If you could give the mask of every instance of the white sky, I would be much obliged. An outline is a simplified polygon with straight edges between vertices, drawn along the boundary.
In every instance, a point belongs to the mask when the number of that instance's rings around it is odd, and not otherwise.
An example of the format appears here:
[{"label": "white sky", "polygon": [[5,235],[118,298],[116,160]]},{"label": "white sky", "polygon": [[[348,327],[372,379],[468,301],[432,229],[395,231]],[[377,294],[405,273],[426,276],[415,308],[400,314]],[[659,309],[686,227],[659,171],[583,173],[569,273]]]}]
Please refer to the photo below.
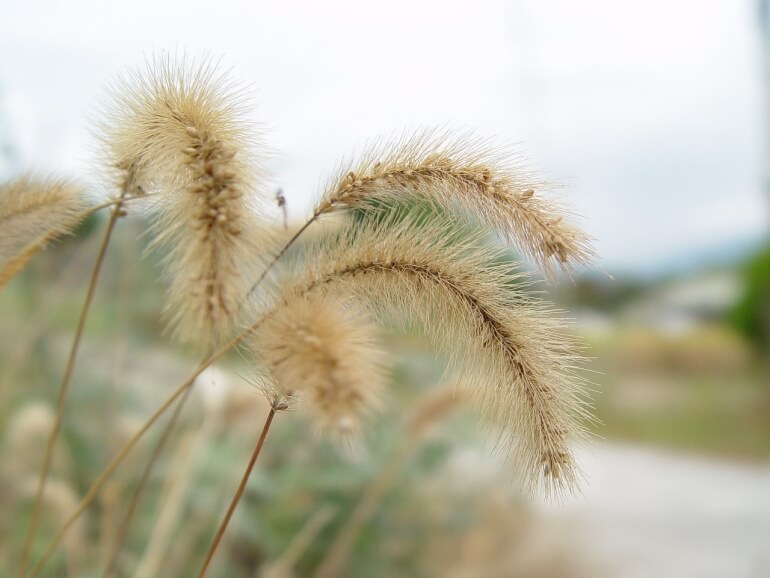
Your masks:
[{"label": "white sky", "polygon": [[596,239],[607,270],[648,270],[723,246],[755,238],[768,228],[768,199],[761,189],[764,119],[756,0],[554,0],[392,1],[374,3],[361,0],[213,2],[143,0],[115,3],[98,0],[0,0],[0,131],[7,130],[24,167],[79,174],[95,172],[87,121],[103,99],[105,84],[119,72],[137,65],[158,49],[221,56],[237,78],[253,86],[269,142],[281,154],[272,164],[275,182],[285,188],[293,218],[304,216],[324,179],[340,159],[359,149],[370,138],[424,125],[469,129],[519,146],[529,160],[547,176],[566,185],[560,193],[584,218],[582,224]]}]

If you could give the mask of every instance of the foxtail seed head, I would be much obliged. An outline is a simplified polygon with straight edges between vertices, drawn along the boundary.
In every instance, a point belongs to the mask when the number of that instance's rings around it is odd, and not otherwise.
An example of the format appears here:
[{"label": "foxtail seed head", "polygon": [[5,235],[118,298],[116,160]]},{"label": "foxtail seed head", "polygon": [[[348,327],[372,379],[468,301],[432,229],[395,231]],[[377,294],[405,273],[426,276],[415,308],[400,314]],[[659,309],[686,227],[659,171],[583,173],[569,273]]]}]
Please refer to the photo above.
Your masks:
[{"label": "foxtail seed head", "polygon": [[153,245],[167,249],[165,264],[170,283],[166,314],[181,341],[215,344],[231,333],[241,303],[248,288],[251,272],[264,253],[268,237],[267,228],[262,225],[259,210],[265,200],[260,181],[261,173],[256,152],[259,142],[249,121],[243,93],[209,63],[192,64],[164,59],[155,60],[144,74],[132,74],[116,89],[113,110],[102,126],[104,144],[112,166],[130,177],[130,186],[143,192],[158,191],[150,207],[155,216]]}]

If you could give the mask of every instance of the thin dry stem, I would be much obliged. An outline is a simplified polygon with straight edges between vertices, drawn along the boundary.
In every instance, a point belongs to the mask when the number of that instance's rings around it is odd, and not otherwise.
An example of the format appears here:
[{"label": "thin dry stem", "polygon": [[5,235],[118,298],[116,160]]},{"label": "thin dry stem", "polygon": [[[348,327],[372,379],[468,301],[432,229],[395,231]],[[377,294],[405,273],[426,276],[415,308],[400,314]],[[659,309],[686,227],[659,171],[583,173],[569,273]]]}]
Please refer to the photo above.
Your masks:
[{"label": "thin dry stem", "polygon": [[281,249],[269,262],[265,267],[259,277],[251,287],[246,295],[246,301],[251,296],[265,279],[268,274],[277,263],[286,253],[306,230],[320,217],[320,213],[316,213],[297,231]]},{"label": "thin dry stem", "polygon": [[353,549],[356,539],[375,513],[384,496],[393,485],[407,460],[414,450],[427,427],[444,417],[456,404],[458,400],[449,388],[443,388],[438,392],[431,392],[419,401],[406,423],[406,434],[394,450],[379,473],[366,488],[349,518],[338,533],[314,574],[314,578],[335,578],[341,575]]},{"label": "thin dry stem", "polygon": [[192,386],[198,376],[207,368],[259,327],[261,318],[252,325],[244,330],[203,360],[196,368],[171,394],[161,405],[144,423],[125,444],[99,474],[81,500],[77,507],[64,523],[31,571],[29,578],[37,578],[47,562],[69,530],[86,509],[115,470],[126,457],[141,438],[180,396]]},{"label": "thin dry stem", "polygon": [[126,537],[132,519],[153,468],[160,456],[171,434],[192,391],[192,387],[186,389],[181,399],[177,404],[156,445],[135,487],[116,534],[113,547],[108,558],[103,575],[107,578],[113,573],[123,543]]},{"label": "thin dry stem", "polygon": [[36,532],[40,508],[51,463],[54,448],[61,426],[66,398],[74,369],[78,351],[85,324],[112,233],[118,218],[121,216],[121,204],[117,204],[110,215],[96,258],[89,281],[88,287],[65,368],[58,395],[55,420],[48,441],[40,474],[37,492],[22,552],[19,574],[20,578],[24,577],[28,561],[30,548]]},{"label": "thin dry stem", "polygon": [[130,452],[138,441],[192,383],[197,376],[202,372],[204,368],[199,367],[193,377],[182,383],[148,419],[138,431],[134,434],[101,472],[81,500],[75,509],[63,524],[31,571],[30,578],[37,578],[47,562],[69,530],[90,504],[118,466]]},{"label": "thin dry stem", "polygon": [[294,537],[282,555],[277,559],[261,574],[261,578],[289,578],[293,568],[324,527],[329,523],[336,513],[336,508],[326,504],[313,514]]},{"label": "thin dry stem", "polygon": [[189,487],[194,478],[192,472],[196,457],[202,441],[208,433],[204,427],[197,431],[185,434],[175,452],[174,460],[171,467],[173,474],[167,478],[164,493],[159,502],[159,511],[154,521],[153,527],[148,537],[146,550],[133,575],[134,578],[151,578],[157,575],[169,548],[176,522],[178,521],[184,506]]},{"label": "thin dry stem", "polygon": [[245,490],[246,485],[255,464],[259,456],[269,430],[277,411],[274,404],[269,412],[259,439],[251,456],[245,471],[237,489],[229,505],[226,513],[218,528],[199,573],[198,578],[204,577],[225,532],[235,510]]}]

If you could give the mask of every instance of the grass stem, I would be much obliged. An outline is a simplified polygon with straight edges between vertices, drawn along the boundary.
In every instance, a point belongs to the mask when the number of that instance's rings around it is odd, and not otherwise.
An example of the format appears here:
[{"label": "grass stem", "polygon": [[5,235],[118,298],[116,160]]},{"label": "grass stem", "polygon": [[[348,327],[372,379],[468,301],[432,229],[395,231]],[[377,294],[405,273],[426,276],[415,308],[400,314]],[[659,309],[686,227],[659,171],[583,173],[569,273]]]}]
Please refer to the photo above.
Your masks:
[{"label": "grass stem", "polygon": [[[65,402],[74,369],[78,351],[88,314],[93,298],[101,269],[104,262],[109,242],[118,219],[122,213],[122,202],[119,201],[111,213],[105,230],[90,277],[85,299],[83,304],[59,389],[54,423],[48,438],[43,462],[40,472],[34,504],[22,551],[19,572],[19,578],[23,578],[26,572],[30,549],[36,532],[46,484],[50,469],[55,443],[61,428]],[[121,197],[125,196],[125,190]]]},{"label": "grass stem", "polygon": [[163,450],[190,395],[192,388],[187,388],[182,398],[178,403],[152,453],[133,492],[130,500],[119,526],[112,549],[104,570],[103,575],[107,578],[113,573],[123,542],[127,534],[130,523],[138,505],[142,493],[146,485],[153,467]]},{"label": "grass stem", "polygon": [[245,490],[246,485],[257,459],[260,453],[276,412],[275,404],[273,404],[267,417],[258,441],[253,452],[237,489],[229,505],[226,513],[218,528],[200,571],[197,578],[204,577],[235,510]]}]

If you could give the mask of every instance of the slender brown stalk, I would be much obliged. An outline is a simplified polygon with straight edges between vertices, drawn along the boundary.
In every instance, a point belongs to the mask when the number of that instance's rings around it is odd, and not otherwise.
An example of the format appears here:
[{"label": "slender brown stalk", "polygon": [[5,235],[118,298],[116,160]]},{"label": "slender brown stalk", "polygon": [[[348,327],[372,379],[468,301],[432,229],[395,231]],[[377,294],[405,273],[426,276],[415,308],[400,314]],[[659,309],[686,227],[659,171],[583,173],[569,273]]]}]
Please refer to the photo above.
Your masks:
[{"label": "slender brown stalk", "polygon": [[[107,578],[111,575],[114,569],[122,542],[125,538],[129,525],[152,469],[157,461],[168,439],[189,396],[191,388],[186,391],[184,396],[177,406],[166,427],[147,464],[135,489],[117,534],[114,549],[106,566],[103,575]],[[316,214],[299,229],[267,266],[259,278],[250,289],[247,297],[252,294],[264,280],[271,269],[282,257],[307,228],[317,219],[318,214]]]},{"label": "slender brown stalk", "polygon": [[256,282],[252,285],[247,294],[244,303],[245,303],[263,281],[269,272],[274,266],[285,254],[289,249],[297,240],[310,226],[314,222],[318,219],[321,214],[320,212],[315,212],[311,218],[297,231],[274,258],[269,262]]},{"label": "slender brown stalk", "polygon": [[[314,261],[306,278],[295,281],[296,296],[300,297],[336,284],[389,309],[412,313],[423,319],[425,326],[458,339],[470,328],[469,351],[463,353],[471,367],[492,367],[494,375],[470,376],[473,390],[482,408],[491,413],[490,420],[510,428],[511,435],[523,437],[524,448],[516,454],[522,461],[520,469],[530,482],[544,481],[546,491],[572,488],[578,474],[565,441],[568,435],[579,436],[582,431],[576,419],[586,415],[581,395],[583,383],[569,373],[581,359],[559,333],[562,321],[548,318],[543,307],[533,300],[509,293],[516,278],[493,263],[495,255],[477,248],[475,239],[453,244],[436,238],[457,239],[451,230],[445,232],[442,227],[419,228],[402,222],[395,233],[383,234],[394,226],[390,223],[376,224],[315,249],[311,254]],[[30,578],[35,578],[71,526],[137,441],[210,364],[259,328],[272,311],[265,314],[204,360],[153,415],[102,472],[36,565]]]},{"label": "slender brown stalk", "polygon": [[[55,421],[48,440],[42,465],[33,509],[22,552],[19,573],[20,578],[24,577],[29,557],[29,552],[36,530],[46,483],[50,468],[54,447],[60,431],[65,402],[74,369],[78,351],[85,324],[106,253],[117,219],[123,214],[122,203],[118,202],[110,215],[92,271],[84,301],[60,386],[56,409]],[[126,194],[124,189],[121,199]]]},{"label": "slender brown stalk", "polygon": [[222,539],[231,518],[245,490],[246,485],[263,445],[276,412],[276,403],[272,404],[264,425],[263,429],[243,475],[239,485],[229,505],[225,516],[220,524],[198,575],[198,578],[203,578]]},{"label": "slender brown stalk", "polygon": [[391,457],[381,473],[366,489],[361,499],[355,508],[351,516],[338,535],[315,573],[313,578],[335,578],[340,576],[352,550],[356,539],[365,525],[375,512],[382,498],[393,485],[402,466],[413,448],[412,440],[406,440],[407,443],[402,442]]},{"label": "slender brown stalk", "polygon": [[[77,275],[82,269],[85,262],[91,260],[84,258],[91,253],[91,247],[101,240],[92,239],[84,246],[83,251],[78,251],[66,260],[61,272],[51,280],[53,286],[57,287],[58,292],[48,292],[39,304],[35,314],[34,322],[28,323],[23,334],[16,336],[15,346],[7,355],[8,360],[31,360],[30,354],[40,338],[48,329],[48,323],[53,309],[57,303],[57,299],[63,293],[72,289],[72,285]],[[10,407],[6,401],[13,380],[22,368],[24,364],[7,363],[0,370],[0,407],[3,411],[0,415],[0,430],[5,430],[5,421],[8,417],[7,412]]]},{"label": "slender brown stalk", "polygon": [[152,528],[147,535],[145,550],[133,573],[133,578],[153,578],[159,575],[170,546],[175,529],[186,503],[188,490],[195,478],[192,471],[196,464],[197,451],[208,434],[206,425],[203,427],[184,434],[176,449],[170,467],[170,471],[166,478]]},{"label": "slender brown stalk", "polygon": [[316,571],[313,578],[335,578],[341,576],[357,538],[367,522],[371,519],[385,494],[393,485],[402,469],[419,442],[422,435],[427,427],[447,414],[455,405],[457,399],[453,394],[453,389],[447,387],[437,393],[430,392],[410,417],[407,427],[407,434],[395,448],[378,476],[368,485],[350,517],[336,537]]},{"label": "slender brown stalk", "polygon": [[262,322],[262,317],[253,324],[245,329],[201,362],[185,381],[181,383],[163,403],[145,422],[142,426],[126,443],[105,468],[101,472],[81,500],[77,507],[65,522],[46,549],[41,558],[32,569],[29,578],[36,578],[39,574],[70,528],[90,504],[112,474],[141,438],[183,393],[191,387],[197,377],[207,368],[259,327]]},{"label": "slender brown stalk", "polygon": [[[34,567],[30,578],[35,578],[42,569],[68,530],[88,506],[110,476],[141,437],[174,402],[183,393],[188,390],[198,376],[208,367],[259,327],[262,322],[261,318],[245,329],[220,348],[203,360],[186,381],[181,384],[162,405],[144,424],[113,459],[102,471],[81,501],[77,508],[65,523],[49,545],[41,558]],[[286,252],[289,248],[299,237],[316,219],[319,215],[314,215],[290,240],[268,266],[252,289],[256,288],[265,278],[269,270]]]},{"label": "slender brown stalk", "polygon": [[192,383],[197,376],[205,369],[199,366],[194,375],[179,386],[133,436],[111,461],[102,471],[73,512],[64,523],[47,548],[40,559],[31,570],[30,578],[36,578],[47,562],[70,528],[93,500],[117,467],[130,452],[139,440],[146,432]]},{"label": "slender brown stalk", "polygon": [[190,395],[192,387],[186,389],[181,399],[178,403],[167,424],[147,463],[135,488],[117,531],[113,547],[102,575],[108,577],[113,573],[122,544],[127,534],[130,523],[153,468],[163,450]]},{"label": "slender brown stalk", "polygon": [[[14,277],[18,274],[37,253],[67,232],[67,228],[58,226],[50,229],[33,240],[23,247],[8,261],[0,267],[0,290]],[[101,210],[112,206],[121,207],[133,199],[152,196],[148,194],[141,197],[133,197],[123,196],[89,208],[79,212],[73,216],[68,226],[71,227]]]},{"label": "slender brown stalk", "polygon": [[336,513],[336,507],[327,504],[314,513],[293,538],[281,556],[271,564],[260,578],[285,578],[292,576],[293,568],[326,525],[331,521]]},{"label": "slender brown stalk", "polygon": [[128,195],[107,201],[84,210],[81,218],[85,218],[105,208],[118,205],[123,206],[137,199],[146,199],[156,195],[159,193],[144,193],[140,195]]}]

